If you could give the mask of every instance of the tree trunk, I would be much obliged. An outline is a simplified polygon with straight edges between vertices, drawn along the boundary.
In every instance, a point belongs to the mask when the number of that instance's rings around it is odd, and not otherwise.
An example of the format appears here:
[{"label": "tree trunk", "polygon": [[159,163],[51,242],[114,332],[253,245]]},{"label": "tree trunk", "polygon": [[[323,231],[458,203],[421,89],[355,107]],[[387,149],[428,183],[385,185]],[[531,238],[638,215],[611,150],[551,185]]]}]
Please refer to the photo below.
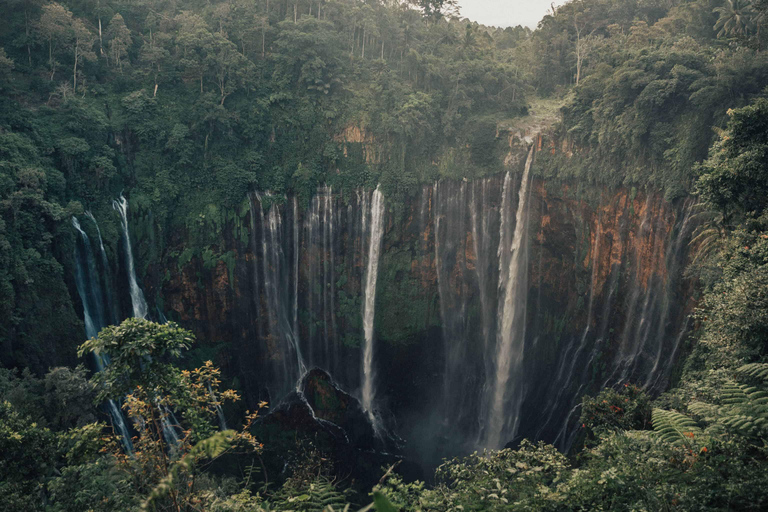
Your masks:
[{"label": "tree trunk", "polygon": [[362,51],[361,58],[364,59],[365,57],[365,38],[366,40],[365,31],[365,26],[363,26],[362,43]]},{"label": "tree trunk", "polygon": [[28,14],[26,10],[25,11],[25,26],[26,44],[28,56],[28,63],[31,68],[31,48],[29,42],[29,27]]},{"label": "tree trunk", "polygon": [[77,74],[78,52],[78,43],[76,40],[75,44],[74,55],[75,55],[73,71],[73,90],[74,94],[76,94],[77,78]]},{"label": "tree trunk", "polygon": [[51,68],[51,72],[50,81],[52,81],[55,73],[55,66],[54,61],[52,55],[52,36],[49,36],[49,64]]},{"label": "tree trunk", "polygon": [[581,68],[582,64],[582,60],[580,52],[581,51],[577,49],[577,62],[576,81],[576,85],[578,85],[579,84]]}]

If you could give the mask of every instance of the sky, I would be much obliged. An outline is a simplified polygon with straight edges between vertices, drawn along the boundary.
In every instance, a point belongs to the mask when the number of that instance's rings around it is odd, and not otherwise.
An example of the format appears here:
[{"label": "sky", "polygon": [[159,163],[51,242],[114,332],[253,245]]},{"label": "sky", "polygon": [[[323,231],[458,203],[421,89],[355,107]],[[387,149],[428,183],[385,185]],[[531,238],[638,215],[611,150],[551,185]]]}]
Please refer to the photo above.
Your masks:
[{"label": "sky", "polygon": [[485,25],[502,27],[522,25],[533,29],[546,14],[553,2],[557,6],[564,4],[566,0],[458,0],[461,16]]}]

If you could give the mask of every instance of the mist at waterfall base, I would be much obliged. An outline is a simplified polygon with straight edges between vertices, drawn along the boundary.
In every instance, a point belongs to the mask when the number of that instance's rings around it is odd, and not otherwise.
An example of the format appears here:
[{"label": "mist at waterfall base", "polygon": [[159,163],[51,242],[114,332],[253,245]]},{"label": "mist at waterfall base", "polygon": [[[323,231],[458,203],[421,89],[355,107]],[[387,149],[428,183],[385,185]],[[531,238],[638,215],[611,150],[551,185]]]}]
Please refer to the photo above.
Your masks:
[{"label": "mist at waterfall base", "polygon": [[[231,242],[238,255],[232,280],[223,291],[239,298],[215,318],[231,332],[225,373],[238,379],[247,405],[267,399],[273,406],[295,390],[302,375],[313,367],[323,368],[343,388],[359,399],[375,428],[404,438],[403,455],[424,467],[424,477],[444,458],[514,444],[523,438],[547,441],[566,451],[578,436],[579,403],[583,395],[630,381],[656,392],[664,389],[689,328],[690,284],[682,276],[693,226],[691,201],[666,202],[659,194],[597,191],[589,203],[550,191],[533,173],[534,149],[505,175],[468,181],[444,180],[420,188],[398,216],[379,190],[338,191],[323,185],[305,205],[296,197],[255,191],[249,196],[247,242]],[[130,245],[125,202],[117,201],[123,233],[121,288],[134,294],[129,269],[134,267],[125,251]],[[198,312],[200,325],[172,305],[168,316],[201,332],[212,322],[213,310]],[[122,297],[121,311],[143,307]],[[175,304],[171,287],[165,304]]]}]

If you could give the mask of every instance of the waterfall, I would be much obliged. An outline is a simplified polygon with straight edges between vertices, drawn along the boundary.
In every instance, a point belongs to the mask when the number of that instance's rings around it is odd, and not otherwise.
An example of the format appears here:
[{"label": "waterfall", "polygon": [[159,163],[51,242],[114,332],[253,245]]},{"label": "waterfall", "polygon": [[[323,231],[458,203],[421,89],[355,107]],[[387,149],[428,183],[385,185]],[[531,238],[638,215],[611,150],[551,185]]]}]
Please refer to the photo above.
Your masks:
[{"label": "waterfall", "polygon": [[128,203],[125,197],[121,194],[119,200],[113,200],[113,208],[120,213],[123,236],[125,247],[125,254],[130,290],[130,294],[134,317],[139,318],[146,319],[148,314],[147,304],[143,293],[137,281],[129,231],[128,219],[127,215],[128,211]]},{"label": "waterfall", "polygon": [[[314,366],[318,364],[318,358],[315,353],[316,338],[317,327],[315,297],[316,293],[318,248],[316,248],[318,235],[320,228],[319,200],[316,195],[312,200],[305,219],[307,264],[306,265],[307,290],[306,299],[308,318],[308,322],[307,329],[308,335],[306,340],[309,365]],[[320,258],[325,257],[320,254]]]},{"label": "waterfall", "polygon": [[374,321],[376,290],[379,259],[384,228],[384,219],[385,207],[379,186],[373,193],[370,205],[370,229],[368,258],[364,292],[363,315],[364,338],[363,365],[362,405],[367,412],[375,428],[378,429],[378,421],[374,413],[375,385],[374,381],[375,377],[373,361],[374,357]]},{"label": "waterfall", "polygon": [[472,388],[469,381],[476,378],[477,372],[473,370],[470,354],[474,348],[471,339],[469,310],[472,306],[469,295],[472,288],[467,274],[473,256],[467,246],[467,182],[441,180],[433,185],[432,194],[434,205],[434,254],[443,342],[443,381],[442,426],[446,436],[455,423],[464,423],[477,415],[475,408],[476,400],[467,390]]},{"label": "waterfall", "polygon": [[[86,335],[89,339],[98,336],[99,331],[109,324],[104,313],[105,305],[97,271],[88,236],[81,227],[77,218],[73,216],[71,220],[73,226],[80,235],[82,246],[75,244],[76,280],[76,287],[83,306],[84,320]],[[129,432],[118,404],[113,400],[108,400],[106,406],[112,419],[114,428],[120,436],[126,453],[132,453],[133,448]],[[95,363],[98,371],[102,371],[109,362],[105,355],[94,355]]]},{"label": "waterfall", "polygon": [[[305,221],[306,273],[307,284],[306,303],[309,316],[308,335],[303,341],[306,348],[307,361],[310,366],[319,366],[332,373],[342,370],[339,355],[336,302],[336,255],[337,205],[333,190],[330,186],[324,185],[318,188],[307,212]],[[298,247],[298,238],[294,242]],[[298,229],[295,236],[298,237]]]},{"label": "waterfall", "polygon": [[495,223],[499,218],[499,212],[491,206],[493,191],[498,188],[496,180],[485,179],[474,185],[470,205],[473,246],[475,257],[475,273],[477,281],[481,310],[482,353],[483,357],[482,373],[485,377],[484,381],[489,381],[495,365],[493,354],[496,325],[496,317],[495,313],[498,290],[495,285],[497,279],[496,272],[497,267],[493,256],[498,254],[498,248],[494,248],[494,231]]},{"label": "waterfall", "polygon": [[[97,337],[100,330],[107,325],[104,310],[104,304],[99,277],[93,257],[89,238],[82,228],[77,218],[73,216],[71,220],[73,226],[80,235],[83,247],[82,255],[78,246],[75,246],[76,272],[76,284],[83,306],[86,335],[88,339]],[[85,268],[82,267],[83,259],[85,263]]]},{"label": "waterfall", "polygon": [[[252,192],[249,197],[251,206],[251,217],[253,221],[258,217],[258,225],[261,236],[261,269],[256,263],[254,270],[255,276],[261,270],[266,310],[268,343],[277,351],[275,383],[278,387],[280,394],[286,393],[296,386],[300,378],[306,370],[300,347],[298,343],[295,328],[297,321],[296,296],[290,301],[291,290],[289,286],[289,265],[283,250],[283,223],[277,197],[268,192],[264,193]],[[271,201],[267,215],[263,215],[267,200]],[[252,233],[254,240],[257,234],[255,228]]]},{"label": "waterfall", "polygon": [[[683,267],[687,257],[687,245],[692,229],[692,200],[686,200],[671,226],[667,228],[657,213],[663,209],[663,199],[649,194],[642,202],[643,212],[634,228],[631,214],[625,219],[623,231],[612,243],[619,248],[627,241],[634,244],[632,254],[611,251],[610,261],[627,261],[627,269],[622,271],[610,269],[609,278],[602,286],[607,295],[603,300],[602,313],[594,307],[599,261],[595,260],[600,252],[603,225],[598,215],[591,261],[592,274],[586,324],[579,343],[572,342],[562,358],[546,408],[548,413],[536,436],[540,439],[552,420],[557,419],[556,430],[549,432],[552,443],[567,452],[578,434],[577,422],[582,394],[630,381],[650,390],[662,388],[675,359],[681,342],[690,327],[690,319],[685,312],[675,313]],[[597,367],[602,351],[615,343],[616,352],[614,356]],[[621,325],[613,337],[610,325]],[[630,276],[624,283],[621,278],[622,273]],[[587,354],[588,343],[593,343]]]},{"label": "waterfall", "polygon": [[92,221],[97,230],[100,252],[102,268],[102,274],[105,286],[106,302],[105,307],[109,308],[111,323],[117,325],[120,321],[120,315],[118,309],[118,303],[117,299],[114,295],[114,291],[111,285],[110,268],[100,229],[96,219],[90,211],[86,211],[85,216]]},{"label": "waterfall", "polygon": [[[596,291],[599,266],[600,244],[602,236],[602,227],[598,216],[593,236],[593,240],[590,262],[592,269],[589,290],[589,294],[586,323],[577,350],[572,354],[573,343],[569,344],[565,351],[561,354],[557,372],[552,382],[552,389],[556,390],[556,394],[550,394],[550,398],[547,402],[544,411],[548,411],[546,418],[538,430],[536,437],[538,438],[562,405],[561,400],[570,387],[574,372],[579,361],[579,356],[587,347],[589,334],[592,328],[595,292]],[[597,354],[600,344],[595,342],[589,360],[583,369],[587,370]],[[574,396],[578,397],[581,387]],[[566,365],[569,369],[566,377]]]},{"label": "waterfall", "polygon": [[[121,194],[118,200],[113,200],[113,208],[120,213],[124,244],[126,262],[133,316],[134,318],[148,319],[148,306],[144,295],[138,284],[132,250],[129,232],[128,217],[128,204],[126,198]],[[179,439],[176,429],[178,424],[172,412],[167,407],[163,406],[164,412],[161,409],[161,423],[163,430],[163,434],[169,446],[173,449],[178,445]],[[173,418],[173,423],[169,422],[169,417]]]},{"label": "waterfall", "polygon": [[[664,346],[663,340],[671,312],[671,306],[675,303],[674,290],[687,257],[683,252],[687,247],[687,243],[690,238],[692,230],[692,221],[695,202],[691,199],[687,199],[682,221],[672,244],[666,255],[667,274],[673,283],[666,286],[664,291],[661,317],[657,324],[657,329],[655,338],[658,344],[652,367],[644,383],[645,388],[659,387],[659,381],[665,373],[671,370],[671,365],[666,365],[663,369],[661,365]],[[686,315],[682,328],[676,336],[674,345],[668,360],[675,361],[680,342],[688,330],[690,318]]]},{"label": "waterfall", "polygon": [[335,202],[333,198],[333,192],[331,187],[327,187],[326,199],[327,231],[327,246],[329,257],[325,262],[325,266],[329,277],[327,281],[326,293],[328,294],[328,313],[331,323],[331,330],[328,339],[330,346],[328,350],[329,355],[332,361],[336,362],[338,358],[337,329],[336,320],[335,291],[336,282],[335,269],[336,262],[335,251],[335,236],[334,231],[336,220],[336,215]]},{"label": "waterfall", "polygon": [[[489,263],[487,258],[491,252],[490,219],[490,208],[488,204],[490,181],[482,180],[474,184],[471,195],[470,204],[471,228],[473,247],[475,258],[475,269],[478,285],[481,310],[483,348],[486,352],[490,346],[491,325],[493,320],[487,289]],[[478,201],[478,194],[481,199]]]},{"label": "waterfall", "polygon": [[519,412],[523,398],[522,379],[527,295],[527,232],[529,189],[529,177],[535,151],[533,145],[529,151],[521,182],[514,232],[510,245],[506,245],[509,238],[506,214],[510,205],[511,179],[508,172],[505,178],[501,210],[501,218],[499,256],[500,267],[499,284],[500,291],[498,328],[494,378],[484,442],[486,447],[495,449],[500,448],[504,441],[514,437],[519,423]]},{"label": "waterfall", "polygon": [[180,439],[176,430],[177,428],[181,428],[177,419],[171,410],[167,406],[158,404],[156,405],[158,410],[162,428],[162,433],[168,447],[171,452],[176,454],[178,451],[178,446]]},{"label": "waterfall", "polygon": [[296,346],[300,353],[300,335],[298,319],[298,294],[299,272],[299,229],[298,206],[298,199],[294,195],[293,200],[293,257],[294,261],[293,284],[293,332]]}]

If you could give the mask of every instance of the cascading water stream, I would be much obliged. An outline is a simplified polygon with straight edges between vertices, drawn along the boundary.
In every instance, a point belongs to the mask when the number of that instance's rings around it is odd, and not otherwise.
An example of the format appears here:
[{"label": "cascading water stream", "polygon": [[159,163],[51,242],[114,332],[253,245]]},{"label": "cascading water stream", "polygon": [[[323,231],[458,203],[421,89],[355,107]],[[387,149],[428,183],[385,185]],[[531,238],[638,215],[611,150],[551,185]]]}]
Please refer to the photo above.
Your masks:
[{"label": "cascading water stream", "polygon": [[[579,356],[587,347],[588,336],[592,328],[594,302],[599,266],[600,244],[602,236],[602,227],[598,216],[593,238],[592,251],[590,257],[590,263],[592,267],[589,291],[589,296],[586,323],[578,346],[574,354],[570,353],[573,343],[569,345],[561,357],[555,379],[553,380],[552,389],[557,390],[555,395],[551,395],[544,408],[549,413],[539,429],[536,437],[538,438],[542,432],[549,424],[557,410],[563,396],[568,392],[574,372],[579,361]],[[589,360],[583,368],[588,369],[597,352],[599,344],[595,343]],[[564,373],[568,366],[568,374]],[[580,387],[575,396],[581,391]]]},{"label": "cascading water stream", "polygon": [[120,321],[120,315],[118,309],[118,302],[111,284],[109,260],[107,256],[99,226],[94,216],[90,211],[86,211],[85,216],[92,221],[97,231],[102,267],[102,275],[105,286],[105,306],[109,311],[111,323],[117,325]]},{"label": "cascading water stream", "polygon": [[[75,245],[76,279],[76,286],[83,306],[84,320],[86,335],[89,339],[98,336],[99,331],[108,325],[104,311],[105,306],[100,288],[99,277],[94,260],[89,239],[87,235],[81,227],[77,219],[73,216],[71,220],[73,226],[81,236],[82,250],[78,244]],[[121,411],[117,403],[113,400],[108,400],[106,405],[113,422],[113,426],[120,436],[126,453],[132,453],[133,447],[128,429]],[[109,361],[105,356],[94,355],[97,371],[103,371]],[[95,222],[92,216],[90,218]]]},{"label": "cascading water stream", "polygon": [[298,302],[299,268],[299,252],[300,252],[299,237],[298,198],[293,197],[293,230],[292,234],[293,238],[293,262],[294,266],[293,273],[293,314],[292,321],[294,338],[300,360],[302,360],[301,353],[300,333],[298,319]]},{"label": "cascading water stream", "polygon": [[309,314],[307,329],[308,335],[304,341],[308,366],[320,366],[331,372],[340,370],[337,351],[338,345],[335,298],[336,294],[335,260],[336,246],[336,201],[331,187],[326,185],[317,188],[317,194],[313,197],[305,217],[306,280],[307,278],[306,310]]},{"label": "cascading water stream", "polygon": [[[261,270],[264,287],[263,288],[266,305],[267,333],[279,354],[277,365],[276,383],[280,396],[297,387],[300,379],[306,370],[295,328],[297,321],[296,285],[294,281],[294,299],[291,307],[288,269],[290,268],[283,249],[283,223],[277,199],[269,193],[252,192],[250,196],[251,216],[256,228],[255,220],[258,216],[258,225],[261,236],[261,269],[256,264],[254,268],[255,276]],[[264,215],[264,207],[267,199],[271,200],[267,216]],[[256,237],[255,228],[251,236]]]},{"label": "cascading water stream", "polygon": [[225,417],[221,405],[212,389],[210,382],[208,382],[207,387],[208,387],[209,395],[211,398],[213,404],[214,402],[217,415],[219,422],[220,430],[227,430],[227,426]]},{"label": "cascading water stream", "polygon": [[363,354],[363,365],[362,404],[377,432],[379,431],[379,422],[374,412],[375,389],[374,360],[374,323],[376,292],[379,259],[384,228],[384,221],[385,205],[379,187],[372,194],[370,213],[370,229],[368,259],[365,280],[363,311],[364,343]]},{"label": "cascading water stream", "polygon": [[129,283],[131,300],[134,317],[138,318],[147,319],[148,311],[146,300],[137,280],[130,238],[127,212],[128,214],[128,203],[125,197],[121,194],[118,200],[113,200],[113,208],[120,213],[123,236],[125,247],[125,254]]},{"label": "cascading water stream", "polygon": [[[661,208],[662,202],[649,195],[644,202],[644,212],[636,229],[625,234],[626,239],[634,240],[642,257],[634,261],[633,278],[626,283],[630,293],[626,295],[623,325],[617,345],[617,353],[604,370],[609,372],[602,382],[601,388],[630,381],[640,384],[647,389],[660,389],[667,374],[676,358],[680,342],[688,331],[690,316],[674,317],[673,306],[681,279],[681,269],[686,260],[686,246],[691,234],[692,204],[690,200],[685,202],[680,215],[671,228],[671,233],[658,224],[658,216],[655,212]],[[568,394],[559,393],[554,402],[546,421],[539,431],[540,434],[552,418],[556,407],[570,411],[568,415],[560,418],[561,424],[552,442],[563,450],[568,450],[578,434],[575,417],[578,413],[580,399],[590,385],[590,375],[600,375],[594,367],[602,349],[606,348],[608,323],[614,308],[614,297],[618,294],[620,272],[611,272],[611,278],[605,286],[609,291],[604,303],[602,315],[594,312],[591,304],[595,286],[595,267],[593,266],[589,313],[590,317],[579,348],[584,348],[584,336],[591,333],[590,323],[602,316],[601,326],[597,331],[589,357],[586,361],[579,360],[577,356],[571,357],[570,371],[557,381],[557,388],[569,387]],[[664,343],[674,333],[674,344]],[[618,255],[611,254],[612,260]]]},{"label": "cascading water stream", "polygon": [[327,191],[327,209],[328,219],[327,242],[329,254],[329,258],[326,262],[326,266],[330,277],[328,283],[327,289],[329,306],[329,314],[331,323],[329,355],[335,362],[338,358],[337,330],[335,296],[336,274],[335,235],[334,231],[336,222],[336,211],[332,188],[328,186]]},{"label": "cascading water stream", "polygon": [[[118,200],[113,200],[113,208],[120,213],[123,233],[124,245],[132,308],[134,318],[148,319],[148,306],[144,295],[138,284],[130,239],[128,219],[128,203],[125,197],[121,194]],[[164,406],[158,404],[157,407],[160,412],[161,424],[164,436],[168,445],[173,449],[178,445],[179,439],[176,429],[178,424],[171,410]]]},{"label": "cascading water stream", "polygon": [[505,179],[502,202],[499,255],[500,269],[499,281],[500,285],[499,315],[493,386],[490,392],[490,403],[484,441],[485,447],[494,449],[500,448],[503,440],[514,438],[519,422],[519,413],[523,398],[523,364],[527,293],[527,234],[530,174],[535,152],[535,145],[529,151],[521,182],[514,231],[510,246],[504,242],[509,239],[505,215],[510,202],[508,197],[511,191],[511,179],[508,173]]},{"label": "cascading water stream", "polygon": [[491,300],[487,292],[489,278],[488,273],[488,257],[491,252],[490,219],[490,207],[487,203],[490,192],[490,180],[483,180],[474,184],[471,195],[470,203],[471,229],[475,259],[475,269],[478,285],[482,319],[482,331],[484,352],[491,347],[491,326],[493,319],[490,304]]},{"label": "cascading water stream", "polygon": [[[442,183],[436,182],[433,189],[434,211],[434,232],[435,264],[445,356],[443,375],[444,385],[444,406],[446,410],[454,409],[460,390],[453,389],[456,384],[463,385],[454,379],[459,366],[466,362],[466,301],[462,290],[451,286],[451,275],[454,268],[463,266],[460,247],[466,231],[465,219],[466,213],[465,204],[466,182],[460,182],[457,190],[454,182]],[[450,415],[446,413],[444,418],[448,419]],[[467,409],[460,408],[461,413]]]},{"label": "cascading water stream", "polygon": [[[683,213],[683,219],[673,243],[666,257],[667,276],[674,281],[681,272],[682,266],[686,260],[683,252],[687,247],[687,241],[691,234],[691,221],[693,217],[694,204],[693,200],[688,200]],[[669,365],[662,369],[661,364],[664,345],[662,342],[674,299],[673,293],[674,287],[667,285],[664,291],[661,317],[657,325],[656,340],[658,345],[654,359],[654,363],[644,383],[646,389],[651,388],[657,384],[665,370],[670,369]],[[686,315],[683,328],[676,337],[670,359],[675,360],[680,341],[687,331],[689,319]]]}]

